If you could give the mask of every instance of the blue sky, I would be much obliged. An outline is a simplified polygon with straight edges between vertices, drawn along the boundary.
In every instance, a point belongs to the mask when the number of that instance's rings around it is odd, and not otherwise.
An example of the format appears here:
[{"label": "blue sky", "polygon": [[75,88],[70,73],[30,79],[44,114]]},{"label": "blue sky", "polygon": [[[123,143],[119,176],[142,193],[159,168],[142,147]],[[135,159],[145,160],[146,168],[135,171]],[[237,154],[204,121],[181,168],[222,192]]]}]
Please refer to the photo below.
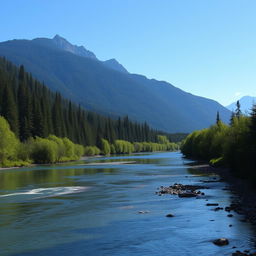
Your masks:
[{"label": "blue sky", "polygon": [[150,78],[165,80],[182,89],[194,94],[214,99],[225,105],[230,103],[244,95],[256,96],[256,1],[250,0],[89,0],[14,0],[10,1],[2,1],[0,21],[1,26],[0,41],[23,38],[30,39],[37,37],[52,37],[56,34],[63,36],[72,43],[84,46],[95,53],[99,59],[104,60],[114,57],[127,68],[129,72],[143,74]]}]

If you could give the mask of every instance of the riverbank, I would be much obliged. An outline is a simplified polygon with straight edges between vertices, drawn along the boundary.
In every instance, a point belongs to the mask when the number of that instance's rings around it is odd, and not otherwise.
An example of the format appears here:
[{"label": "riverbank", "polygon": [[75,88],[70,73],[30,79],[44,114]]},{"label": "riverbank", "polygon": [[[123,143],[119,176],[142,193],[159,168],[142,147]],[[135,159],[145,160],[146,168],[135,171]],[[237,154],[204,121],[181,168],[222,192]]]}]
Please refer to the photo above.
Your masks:
[{"label": "riverbank", "polygon": [[196,169],[203,173],[214,173],[220,176],[220,179],[228,183],[228,187],[224,189],[230,190],[234,194],[238,196],[237,198],[233,199],[231,206],[230,211],[234,211],[237,213],[245,216],[244,222],[249,222],[254,225],[256,225],[256,189],[253,185],[249,180],[242,179],[235,176],[234,175],[229,168],[213,167],[208,164],[199,163],[198,165],[193,165],[189,167],[195,169]]}]

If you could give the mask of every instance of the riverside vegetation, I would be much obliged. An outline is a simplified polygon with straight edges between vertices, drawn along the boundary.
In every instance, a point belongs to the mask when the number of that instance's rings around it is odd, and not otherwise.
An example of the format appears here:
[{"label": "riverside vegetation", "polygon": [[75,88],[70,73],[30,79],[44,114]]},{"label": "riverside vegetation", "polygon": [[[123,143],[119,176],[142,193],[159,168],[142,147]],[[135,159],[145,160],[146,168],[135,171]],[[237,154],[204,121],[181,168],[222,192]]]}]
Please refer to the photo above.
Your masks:
[{"label": "riverside vegetation", "polygon": [[256,153],[256,105],[253,106],[250,116],[245,116],[241,114],[239,101],[237,103],[237,107],[236,112],[232,114],[229,125],[224,124],[220,119],[218,113],[216,123],[209,128],[193,132],[184,140],[181,147],[181,151],[185,156],[208,161],[211,165],[216,166],[229,167],[231,171],[235,173],[238,177],[247,178],[255,183],[256,181],[256,161],[255,157]]},{"label": "riverside vegetation", "polygon": [[0,117],[0,167],[21,166],[25,166],[34,163],[52,163],[69,161],[73,160],[77,160],[83,155],[96,155],[101,154],[106,155],[118,153],[118,154],[127,153],[147,151],[156,151],[177,150],[177,144],[169,142],[166,136],[158,136],[159,143],[145,142],[141,143],[137,142],[133,143],[122,140],[116,140],[112,145],[105,139],[101,139],[101,147],[99,148],[95,146],[84,146],[74,143],[67,138],[60,138],[54,135],[50,135],[46,138],[34,137],[36,138],[31,137],[24,142],[21,142],[11,130],[7,121],[2,117]]},{"label": "riverside vegetation", "polygon": [[113,119],[85,110],[68,100],[63,98],[59,92],[53,93],[42,84],[25,71],[23,65],[18,69],[4,58],[0,58],[0,137],[0,166],[3,167],[27,165],[31,163],[52,163],[75,160],[79,159],[82,155],[86,155],[90,156],[102,154],[104,155],[129,153],[136,152],[176,150],[178,148],[177,144],[169,142],[170,139],[179,140],[184,134],[168,134],[152,129],[145,123],[141,124],[130,121],[128,117]]}]

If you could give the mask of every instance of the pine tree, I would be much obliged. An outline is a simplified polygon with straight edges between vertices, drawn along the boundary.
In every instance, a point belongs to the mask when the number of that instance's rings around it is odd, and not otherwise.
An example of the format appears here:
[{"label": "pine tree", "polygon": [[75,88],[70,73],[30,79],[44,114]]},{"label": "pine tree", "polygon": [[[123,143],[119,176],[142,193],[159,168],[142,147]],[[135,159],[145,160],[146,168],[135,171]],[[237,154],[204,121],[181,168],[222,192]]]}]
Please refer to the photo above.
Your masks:
[{"label": "pine tree", "polygon": [[14,132],[16,136],[19,136],[19,126],[18,113],[17,106],[15,103],[14,99],[13,90],[11,90],[10,86],[5,86],[3,93],[2,105],[2,109],[1,113],[2,115],[8,122],[12,131]]},{"label": "pine tree", "polygon": [[19,70],[19,82],[18,93],[17,98],[18,96],[19,116],[19,123],[20,127],[19,128],[21,141],[24,141],[29,138],[32,134],[31,135],[32,129],[32,115],[31,98],[30,93],[27,86],[26,81],[24,70],[24,66],[21,66]]},{"label": "pine tree", "polygon": [[41,137],[45,137],[46,135],[46,133],[44,128],[45,122],[44,124],[44,119],[41,107],[40,101],[38,102],[34,96],[33,101],[33,127],[32,134],[34,138],[36,136]]},{"label": "pine tree", "polygon": [[219,111],[217,111],[216,119],[216,123],[218,126],[220,122],[220,118]]},{"label": "pine tree", "polygon": [[231,125],[229,126],[232,126],[234,122],[235,115],[236,114],[232,111],[229,124]]},{"label": "pine tree", "polygon": [[238,118],[240,118],[240,117],[242,113],[240,107],[241,109],[241,106],[239,100],[238,100],[236,104],[235,116]]}]

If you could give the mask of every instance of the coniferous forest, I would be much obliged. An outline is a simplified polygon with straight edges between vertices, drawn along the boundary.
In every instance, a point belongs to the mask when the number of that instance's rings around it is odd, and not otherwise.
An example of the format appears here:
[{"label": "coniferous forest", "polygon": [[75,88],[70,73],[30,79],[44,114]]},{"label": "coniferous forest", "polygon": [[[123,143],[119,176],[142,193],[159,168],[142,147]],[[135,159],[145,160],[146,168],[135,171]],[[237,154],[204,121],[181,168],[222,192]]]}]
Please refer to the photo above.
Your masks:
[{"label": "coniferous forest", "polygon": [[[22,164],[32,161],[40,163],[55,162],[78,159],[83,154],[89,155],[106,154],[139,152],[144,151],[150,151],[173,150],[177,149],[177,145],[169,141],[170,138],[178,139],[182,138],[183,134],[168,135],[156,130],[152,129],[145,123],[141,124],[131,121],[128,117],[113,119],[82,109],[81,107],[62,97],[60,93],[50,91],[46,86],[35,79],[30,74],[25,71],[24,66],[18,68],[4,58],[0,58],[0,114],[7,122],[1,120],[5,131],[12,132],[21,143],[19,150],[15,157],[11,154],[10,156],[6,155],[1,157],[2,166],[8,166],[12,164],[5,160],[23,160]],[[66,138],[66,145],[73,144],[74,149],[70,154],[64,153],[65,149],[65,141],[60,141]],[[77,146],[83,144],[83,150]],[[5,143],[12,145],[10,141]],[[77,154],[73,153],[76,148]],[[60,150],[64,154],[59,154]],[[67,147],[65,151],[69,151]],[[23,151],[27,151],[25,155]]]}]

